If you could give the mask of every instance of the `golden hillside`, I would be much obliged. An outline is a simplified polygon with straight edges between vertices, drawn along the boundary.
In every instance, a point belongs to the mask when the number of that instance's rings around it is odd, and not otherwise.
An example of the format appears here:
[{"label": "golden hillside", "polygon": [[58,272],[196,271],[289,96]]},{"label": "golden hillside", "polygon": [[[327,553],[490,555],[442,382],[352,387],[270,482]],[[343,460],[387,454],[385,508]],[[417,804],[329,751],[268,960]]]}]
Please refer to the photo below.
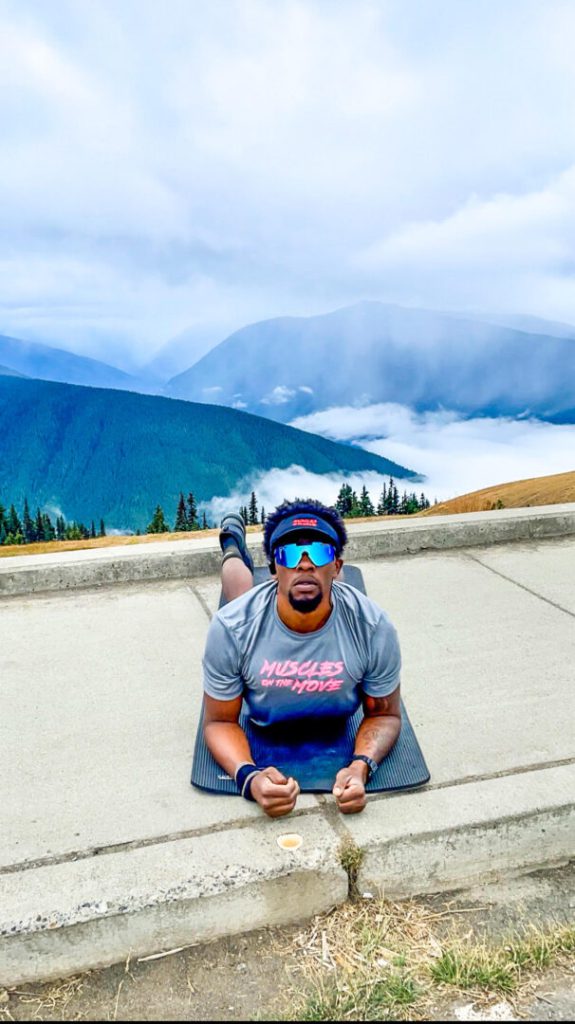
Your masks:
[{"label": "golden hillside", "polygon": [[436,505],[418,515],[423,516],[493,510],[497,508],[514,508],[575,502],[575,470],[564,473],[501,484],[475,491]]}]

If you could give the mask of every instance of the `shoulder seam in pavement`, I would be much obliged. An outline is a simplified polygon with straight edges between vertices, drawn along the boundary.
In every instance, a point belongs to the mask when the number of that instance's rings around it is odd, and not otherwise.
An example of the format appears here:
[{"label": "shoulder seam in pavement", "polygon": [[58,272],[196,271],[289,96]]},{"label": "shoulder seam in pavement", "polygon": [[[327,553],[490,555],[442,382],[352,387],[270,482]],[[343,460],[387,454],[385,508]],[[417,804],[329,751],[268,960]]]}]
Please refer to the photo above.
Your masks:
[{"label": "shoulder seam in pavement", "polygon": [[575,618],[575,613],[556,602],[544,596],[500,571],[484,563],[480,558],[465,551],[460,553],[468,559],[478,564],[485,569],[515,586],[523,590],[542,601],[573,618]]}]

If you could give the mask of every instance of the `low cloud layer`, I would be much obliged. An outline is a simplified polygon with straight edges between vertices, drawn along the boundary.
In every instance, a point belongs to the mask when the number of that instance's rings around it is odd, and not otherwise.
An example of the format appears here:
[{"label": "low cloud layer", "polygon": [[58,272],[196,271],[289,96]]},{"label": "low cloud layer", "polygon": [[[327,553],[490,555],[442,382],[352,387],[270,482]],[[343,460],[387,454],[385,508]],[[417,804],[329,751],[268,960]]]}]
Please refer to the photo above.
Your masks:
[{"label": "low cloud layer", "polygon": [[[212,501],[203,505],[210,521],[219,523],[224,513],[238,510],[241,506],[248,505],[251,493],[255,489],[260,509],[262,505],[268,513],[285,500],[292,500],[311,497],[328,504],[334,504],[343,482],[348,482],[359,493],[364,484],[376,500],[381,491],[383,483],[389,479],[373,472],[348,476],[333,474],[321,475],[312,473],[297,465],[293,465],[285,469],[273,469],[264,473],[258,473],[240,483],[230,495],[213,497]],[[411,483],[407,489],[412,490]]]},{"label": "low cloud layer", "polygon": [[575,470],[575,425],[558,426],[529,419],[520,420],[483,418],[465,420],[452,412],[417,414],[405,406],[386,403],[359,408],[351,407],[334,408],[296,420],[292,425],[337,440],[354,441],[367,450],[413,468],[427,478],[421,486],[431,499],[443,500],[499,483]]},{"label": "low cloud layer", "polygon": [[0,155],[0,332],[55,343],[129,367],[145,362],[169,339],[189,330],[191,358],[247,322],[285,314],[308,315],[368,297],[421,306],[525,312],[575,322],[573,263],[575,122],[573,118],[575,6],[560,0],[486,0],[481,4],[428,0],[409,5],[399,0],[229,0],[224,4],[135,2],[79,4],[66,0],[7,0],[0,15],[0,68],[2,151]]}]

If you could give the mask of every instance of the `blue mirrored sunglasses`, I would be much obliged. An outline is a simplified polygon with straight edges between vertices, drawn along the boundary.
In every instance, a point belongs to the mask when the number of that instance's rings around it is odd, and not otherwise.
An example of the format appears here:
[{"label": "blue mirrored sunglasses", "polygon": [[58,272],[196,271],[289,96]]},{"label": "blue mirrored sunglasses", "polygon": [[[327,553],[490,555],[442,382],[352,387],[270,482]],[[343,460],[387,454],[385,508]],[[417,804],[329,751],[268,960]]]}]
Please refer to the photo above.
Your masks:
[{"label": "blue mirrored sunglasses", "polygon": [[336,556],[335,547],[331,544],[318,541],[303,544],[291,543],[276,546],[274,553],[276,564],[289,569],[297,568],[305,552],[316,567],[320,567],[326,565],[334,560]]}]

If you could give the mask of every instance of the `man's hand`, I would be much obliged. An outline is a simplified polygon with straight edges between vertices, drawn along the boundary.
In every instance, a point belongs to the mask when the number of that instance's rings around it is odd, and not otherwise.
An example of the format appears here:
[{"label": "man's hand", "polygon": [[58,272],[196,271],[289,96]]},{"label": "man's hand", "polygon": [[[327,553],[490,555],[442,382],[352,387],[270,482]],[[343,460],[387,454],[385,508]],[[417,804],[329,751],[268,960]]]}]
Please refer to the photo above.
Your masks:
[{"label": "man's hand", "polygon": [[274,767],[269,767],[255,776],[251,784],[251,794],[267,815],[273,818],[284,816],[290,813],[294,808],[300,791],[300,787],[295,779],[286,777]]},{"label": "man's hand", "polygon": [[333,791],[339,811],[344,814],[360,813],[366,807],[366,796],[365,785],[367,778],[368,769],[366,764],[360,761],[355,762],[339,771],[336,777]]}]

